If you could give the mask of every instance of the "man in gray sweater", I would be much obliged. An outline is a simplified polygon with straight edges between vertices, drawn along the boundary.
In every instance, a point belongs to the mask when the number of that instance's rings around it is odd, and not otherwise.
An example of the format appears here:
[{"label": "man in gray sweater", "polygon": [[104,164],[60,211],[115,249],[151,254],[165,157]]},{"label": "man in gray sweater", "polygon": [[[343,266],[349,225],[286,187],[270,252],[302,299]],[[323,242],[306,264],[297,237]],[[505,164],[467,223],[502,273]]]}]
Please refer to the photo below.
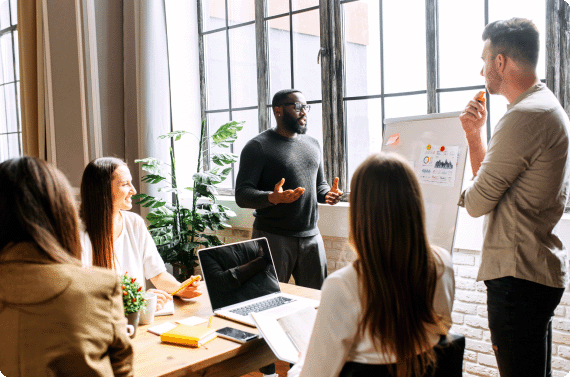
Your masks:
[{"label": "man in gray sweater", "polygon": [[242,150],[235,194],[236,203],[243,208],[255,208],[252,238],[266,237],[269,242],[279,281],[288,282],[292,274],[297,285],[319,289],[327,275],[326,255],[322,238],[317,227],[318,213],[317,202],[333,205],[339,202],[342,192],[338,188],[338,178],[335,178],[332,190],[325,180],[323,171],[320,146],[317,140],[305,134],[307,129],[307,114],[310,108],[301,92],[293,89],[278,91],[273,98],[272,105],[277,127],[264,131],[249,141]]}]

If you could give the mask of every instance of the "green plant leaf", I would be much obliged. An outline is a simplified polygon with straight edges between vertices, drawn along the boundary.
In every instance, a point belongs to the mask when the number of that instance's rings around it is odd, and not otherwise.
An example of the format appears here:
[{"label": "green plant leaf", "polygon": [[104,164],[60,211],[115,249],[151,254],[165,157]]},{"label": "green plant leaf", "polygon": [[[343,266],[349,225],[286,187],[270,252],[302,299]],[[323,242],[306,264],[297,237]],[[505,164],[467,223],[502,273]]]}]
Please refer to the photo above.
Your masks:
[{"label": "green plant leaf", "polygon": [[150,174],[143,176],[141,179],[141,181],[147,183],[156,184],[166,179],[166,177],[156,174]]},{"label": "green plant leaf", "polygon": [[236,154],[230,153],[215,153],[217,154],[213,154],[212,159],[213,162],[218,165],[221,166],[227,165],[235,162],[238,160],[238,156]]},{"label": "green plant leaf", "polygon": [[161,168],[161,164],[165,164],[156,158],[149,157],[147,158],[135,160],[135,163],[142,163],[142,164],[141,168],[148,173],[163,176],[165,176]]},{"label": "green plant leaf", "polygon": [[162,135],[158,136],[158,139],[175,138],[175,142],[176,141],[180,140],[181,137],[186,134],[190,134],[194,136],[192,133],[185,131],[174,131],[167,134]]},{"label": "green plant leaf", "polygon": [[243,127],[241,124],[246,123],[242,121],[240,122],[233,121],[225,124],[219,127],[217,131],[212,135],[213,146],[222,146],[221,144],[225,142],[230,144],[234,142],[237,138],[237,132],[243,129]]},{"label": "green plant leaf", "polygon": [[161,227],[174,224],[175,216],[174,212],[165,206],[163,206],[147,214],[146,219],[150,222],[151,226],[156,227]]},{"label": "green plant leaf", "polygon": [[210,172],[198,172],[193,175],[192,178],[196,183],[201,184],[209,185],[213,185],[217,184],[221,182],[221,178],[217,175]]}]

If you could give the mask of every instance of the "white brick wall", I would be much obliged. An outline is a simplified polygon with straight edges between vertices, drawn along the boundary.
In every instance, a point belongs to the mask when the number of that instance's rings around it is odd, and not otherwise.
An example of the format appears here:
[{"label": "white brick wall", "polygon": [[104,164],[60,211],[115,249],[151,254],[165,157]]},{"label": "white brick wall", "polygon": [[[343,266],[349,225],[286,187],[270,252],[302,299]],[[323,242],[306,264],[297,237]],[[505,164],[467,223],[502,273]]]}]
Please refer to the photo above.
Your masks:
[{"label": "white brick wall", "polygon": [[[466,336],[466,347],[464,357],[464,377],[499,377],[497,366],[491,344],[487,318],[486,295],[486,288],[483,282],[475,282],[480,261],[480,251],[455,249],[453,255],[456,284],[454,307],[452,315],[453,325],[451,331]],[[556,310],[553,320],[553,346],[552,359],[553,377],[566,377],[570,369],[570,292],[564,294],[561,303]],[[328,270],[329,274],[353,261],[355,257],[349,246],[347,238],[339,237],[323,236],[327,257]],[[251,229],[234,228],[225,230],[219,234],[226,243],[249,239],[251,235]]]}]

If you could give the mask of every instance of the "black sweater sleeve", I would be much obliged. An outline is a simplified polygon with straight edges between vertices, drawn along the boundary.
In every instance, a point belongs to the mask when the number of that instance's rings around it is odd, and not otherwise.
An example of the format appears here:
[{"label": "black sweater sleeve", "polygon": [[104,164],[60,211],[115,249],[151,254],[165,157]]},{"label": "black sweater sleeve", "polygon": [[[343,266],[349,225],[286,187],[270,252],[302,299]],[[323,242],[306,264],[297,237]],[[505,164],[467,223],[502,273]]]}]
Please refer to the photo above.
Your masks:
[{"label": "black sweater sleeve", "polygon": [[268,201],[268,196],[272,191],[262,191],[257,188],[263,168],[263,154],[262,147],[258,141],[254,140],[250,140],[243,149],[240,156],[240,164],[236,182],[235,199],[238,206],[242,208],[247,208],[260,209],[272,206],[274,205]]}]

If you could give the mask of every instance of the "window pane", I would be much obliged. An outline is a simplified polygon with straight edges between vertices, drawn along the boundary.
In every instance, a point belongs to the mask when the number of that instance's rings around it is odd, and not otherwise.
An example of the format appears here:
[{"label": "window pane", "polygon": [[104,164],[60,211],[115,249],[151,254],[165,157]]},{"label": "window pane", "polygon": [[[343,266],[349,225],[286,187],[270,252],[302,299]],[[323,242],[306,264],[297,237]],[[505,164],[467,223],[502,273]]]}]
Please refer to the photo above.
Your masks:
[{"label": "window pane", "polygon": [[312,7],[320,5],[319,4],[319,0],[292,0],[292,5],[293,11],[304,9]]},{"label": "window pane", "polygon": [[289,16],[268,21],[269,37],[269,60],[270,82],[270,102],[274,93],[280,90],[292,87],[291,78],[290,46],[289,21]]},{"label": "window pane", "polygon": [[381,94],[380,59],[379,7],[379,2],[375,0],[365,0],[343,4],[344,20],[345,70],[345,76],[346,96],[351,97],[377,94]]},{"label": "window pane", "polygon": [[279,0],[267,0],[267,16],[269,17],[281,14],[287,13],[290,11],[289,6],[289,1]]},{"label": "window pane", "polygon": [[[230,121],[229,112],[222,112],[220,113],[215,113],[207,114],[208,124],[208,132],[210,136],[222,125]],[[228,149],[217,147],[219,148],[212,147],[210,150],[210,157],[214,153],[228,152]],[[216,187],[225,188],[229,187],[226,184],[228,180],[226,180]],[[214,164],[210,161],[210,168],[214,168]],[[231,178],[229,178],[229,179],[231,183]]]},{"label": "window pane", "polygon": [[415,95],[392,97],[385,98],[384,105],[385,103],[385,118],[406,117],[427,114],[427,94],[421,94],[419,95]]},{"label": "window pane", "polygon": [[20,78],[19,65],[19,58],[18,39],[18,32],[16,29],[13,33],[14,37],[15,58],[15,64],[16,80],[19,80]]},{"label": "window pane", "polygon": [[[313,137],[318,140],[322,152],[323,145],[322,122],[322,103],[316,103],[314,104],[310,104],[311,108],[310,112],[307,115],[307,134]],[[276,124],[274,116],[272,114],[271,119],[271,127],[275,128]]]},{"label": "window pane", "polygon": [[439,93],[440,107],[440,112],[444,113],[447,112],[463,111],[469,101],[477,94],[478,90],[467,90],[465,91],[447,92]]},{"label": "window pane", "polygon": [[5,99],[4,92],[5,88],[4,86],[0,86],[0,134],[4,134],[8,132],[6,116],[6,112]]},{"label": "window pane", "polygon": [[16,25],[17,23],[17,0],[11,0],[10,6],[11,10],[11,17],[12,25]]},{"label": "window pane", "polygon": [[225,109],[229,108],[228,91],[227,53],[226,38],[226,31],[222,31],[204,36],[206,52],[205,61],[206,59],[206,82],[208,98],[207,105],[207,110],[220,109]]},{"label": "window pane", "polygon": [[495,127],[498,122],[507,111],[508,100],[507,102],[506,98],[500,95],[490,95],[490,101],[488,109],[490,120],[492,134]]},{"label": "window pane", "polygon": [[10,7],[9,0],[1,0],[0,5],[0,29],[4,29],[11,26],[10,19]]},{"label": "window pane", "polygon": [[247,25],[249,26],[235,28],[229,30],[230,42],[231,83],[232,85],[232,108],[244,107],[257,105],[257,79],[256,58],[255,25]]},{"label": "window pane", "polygon": [[229,25],[233,25],[248,22],[255,20],[255,7],[254,0],[228,0]]},{"label": "window pane", "polygon": [[17,115],[16,110],[16,99],[15,84],[11,83],[4,86],[5,92],[6,114],[7,122],[7,126],[8,132],[17,132],[19,131]]},{"label": "window pane", "polygon": [[18,115],[19,125],[19,132],[23,131],[22,130],[21,110],[21,106],[20,89],[20,84],[18,81],[16,84],[17,91],[16,100],[17,98],[17,103],[18,105],[16,110]]},{"label": "window pane", "polygon": [[457,17],[465,12],[465,4],[454,0],[439,0],[439,50],[440,88],[447,88],[485,84],[480,72],[482,67],[481,55],[483,46],[481,36],[484,26],[484,2],[471,2],[469,6],[469,17]]},{"label": "window pane", "polygon": [[[348,173],[349,181],[360,163],[372,153],[381,151],[382,135],[382,125],[381,112],[382,104],[380,99],[369,99],[371,100],[345,101],[347,138],[347,155]],[[347,192],[350,185],[350,180],[344,187]]]},{"label": "window pane", "polygon": [[8,134],[8,158],[15,158],[20,156],[21,155],[20,148],[20,142],[21,134],[19,133],[15,133],[11,134]]},{"label": "window pane", "polygon": [[[245,121],[244,128],[237,133],[237,139],[234,143],[233,148],[233,153],[240,155],[246,143],[254,137],[259,134],[258,119],[258,109],[253,110],[237,111],[233,112],[233,119],[236,121]],[[239,169],[239,160],[234,164],[233,177],[233,181],[230,177],[220,185],[220,187],[233,188],[235,187],[235,180]],[[232,181],[234,185],[232,186]]]},{"label": "window pane", "polygon": [[226,26],[226,17],[225,0],[201,0],[202,7],[203,11],[203,28],[202,32],[222,28]]},{"label": "window pane", "polygon": [[391,93],[413,91],[426,89],[426,42],[425,19],[425,0],[410,0],[408,1],[383,1],[383,7],[384,69],[385,93]]},{"label": "window pane", "polygon": [[319,9],[307,12],[293,15],[294,45],[294,87],[302,91],[307,100],[320,100],[322,96],[321,89],[321,65],[317,63],[317,58],[320,47],[320,34]]},{"label": "window pane", "polygon": [[497,0],[489,0],[489,22],[509,19],[515,17],[520,17],[530,19],[538,28],[540,35],[540,48],[537,72],[540,79],[546,79],[545,54],[546,6],[544,1]]},{"label": "window pane", "polygon": [[11,33],[6,33],[0,37],[1,52],[2,60],[1,58],[3,74],[4,82],[14,82],[14,62],[12,52],[12,37]]},{"label": "window pane", "polygon": [[8,141],[8,136],[4,134],[0,134],[0,162],[7,160],[9,158]]}]

